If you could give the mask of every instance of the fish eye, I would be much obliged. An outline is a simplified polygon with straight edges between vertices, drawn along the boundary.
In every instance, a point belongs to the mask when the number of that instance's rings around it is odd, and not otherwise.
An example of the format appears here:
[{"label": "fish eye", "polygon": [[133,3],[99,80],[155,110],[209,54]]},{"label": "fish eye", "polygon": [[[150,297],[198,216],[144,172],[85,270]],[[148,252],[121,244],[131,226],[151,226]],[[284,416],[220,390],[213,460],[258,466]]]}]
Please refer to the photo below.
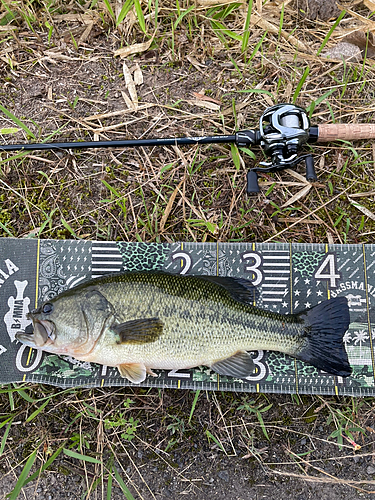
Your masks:
[{"label": "fish eye", "polygon": [[53,308],[53,305],[50,303],[46,303],[43,307],[42,311],[44,314],[48,314],[52,312]]}]

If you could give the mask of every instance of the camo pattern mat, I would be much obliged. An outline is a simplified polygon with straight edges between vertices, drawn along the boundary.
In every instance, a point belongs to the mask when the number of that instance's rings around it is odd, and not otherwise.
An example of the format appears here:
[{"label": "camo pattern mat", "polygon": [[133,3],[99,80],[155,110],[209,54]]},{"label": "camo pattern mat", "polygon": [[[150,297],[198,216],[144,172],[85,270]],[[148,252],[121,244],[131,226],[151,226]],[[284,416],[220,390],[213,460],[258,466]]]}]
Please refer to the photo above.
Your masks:
[{"label": "camo pattern mat", "polygon": [[346,379],[329,375],[301,362],[280,353],[262,351],[252,352],[256,373],[244,380],[219,375],[206,367],[177,371],[157,371],[158,378],[148,377],[141,386],[255,392],[325,394],[361,396],[375,395],[374,360],[373,341],[375,333],[375,245],[280,244],[190,243],[162,244],[150,243],[96,242],[64,240],[22,240],[7,238],[0,241],[0,383],[31,381],[66,387],[75,386],[111,386],[132,384],[119,376],[117,369],[49,354],[24,346],[14,339],[18,331],[31,331],[31,321],[27,319],[27,313],[43,301],[85,280],[108,273],[130,270],[163,270],[174,273],[232,276],[248,278],[260,289],[257,307],[283,313],[297,312],[325,299],[342,295],[347,297],[350,309],[351,323],[344,340],[354,374]]}]

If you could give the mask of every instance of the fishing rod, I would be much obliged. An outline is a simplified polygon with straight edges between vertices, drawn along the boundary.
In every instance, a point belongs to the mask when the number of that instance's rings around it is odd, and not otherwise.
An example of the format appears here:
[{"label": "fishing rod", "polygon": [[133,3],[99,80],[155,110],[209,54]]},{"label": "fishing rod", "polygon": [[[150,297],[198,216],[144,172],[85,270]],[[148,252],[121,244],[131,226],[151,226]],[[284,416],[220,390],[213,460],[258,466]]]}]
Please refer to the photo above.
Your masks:
[{"label": "fishing rod", "polygon": [[317,180],[312,154],[298,155],[305,143],[322,143],[337,140],[347,140],[370,139],[375,138],[375,124],[325,124],[317,126],[311,126],[309,117],[305,109],[292,104],[283,103],[267,108],[260,118],[259,129],[252,129],[239,131],[232,135],[227,135],[169,138],[163,138],[102,141],[18,144],[0,145],[0,151],[14,151],[21,150],[25,151],[70,149],[146,147],[180,145],[231,143],[241,147],[259,146],[270,160],[260,162],[261,167],[257,167],[250,169],[247,175],[247,194],[253,194],[259,192],[258,173],[268,173],[296,167],[299,163],[304,162],[306,169],[306,179],[312,182]]}]

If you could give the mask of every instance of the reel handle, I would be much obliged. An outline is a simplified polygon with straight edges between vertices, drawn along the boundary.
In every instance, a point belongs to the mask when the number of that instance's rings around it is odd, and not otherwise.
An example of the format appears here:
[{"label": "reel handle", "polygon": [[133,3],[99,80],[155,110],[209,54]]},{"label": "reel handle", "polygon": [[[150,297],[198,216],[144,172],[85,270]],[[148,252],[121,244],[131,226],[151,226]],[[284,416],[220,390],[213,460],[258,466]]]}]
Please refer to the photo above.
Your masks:
[{"label": "reel handle", "polygon": [[[264,169],[257,167],[247,172],[247,194],[252,195],[259,193],[260,191],[257,172],[266,172],[279,171],[289,167],[289,165],[284,165],[281,167],[272,167]],[[312,155],[306,155],[298,158],[292,163],[296,164],[301,161],[305,161],[306,173],[306,177],[307,181],[313,182],[317,181],[317,176],[315,170],[314,164],[314,160]]]},{"label": "reel handle", "polygon": [[259,193],[260,191],[259,185],[258,182],[258,176],[255,170],[250,170],[247,174],[247,192],[249,195],[253,195]]},{"label": "reel handle", "polygon": [[304,160],[305,161],[306,171],[306,179],[311,182],[318,181],[317,176],[315,170],[313,156],[311,155],[307,155]]}]

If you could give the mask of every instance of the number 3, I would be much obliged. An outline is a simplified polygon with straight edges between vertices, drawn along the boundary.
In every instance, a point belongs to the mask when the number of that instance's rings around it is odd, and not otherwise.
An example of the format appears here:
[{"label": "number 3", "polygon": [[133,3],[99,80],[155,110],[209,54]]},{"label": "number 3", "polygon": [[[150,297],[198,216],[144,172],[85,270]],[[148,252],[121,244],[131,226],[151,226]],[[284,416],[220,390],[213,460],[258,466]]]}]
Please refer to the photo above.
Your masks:
[{"label": "number 3", "polygon": [[252,252],[250,253],[246,253],[242,255],[243,260],[251,259],[255,260],[253,265],[245,265],[245,271],[253,274],[253,278],[252,283],[255,286],[259,285],[262,281],[263,277],[261,270],[259,268],[262,262],[260,255],[257,253]]}]

